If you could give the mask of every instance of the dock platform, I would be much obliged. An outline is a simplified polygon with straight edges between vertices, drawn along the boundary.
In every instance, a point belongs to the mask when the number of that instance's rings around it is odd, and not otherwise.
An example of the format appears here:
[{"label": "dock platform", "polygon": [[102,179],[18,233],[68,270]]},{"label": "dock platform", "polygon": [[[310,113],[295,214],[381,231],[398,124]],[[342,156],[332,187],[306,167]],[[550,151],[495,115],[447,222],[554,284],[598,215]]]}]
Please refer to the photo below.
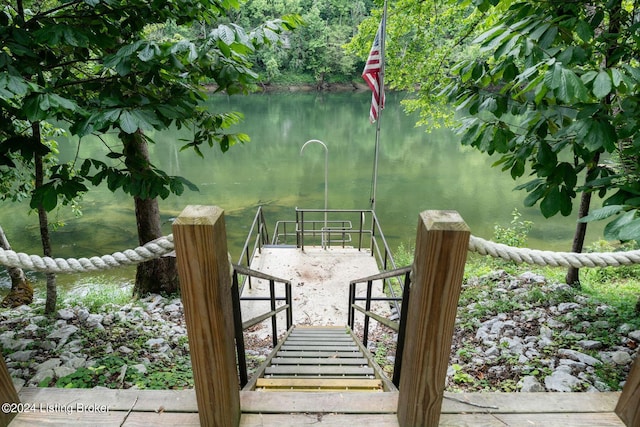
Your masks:
[{"label": "dock platform", "polygon": [[[293,323],[323,326],[336,325],[341,326],[347,324],[349,294],[349,281],[380,273],[375,259],[369,250],[360,250],[353,248],[335,248],[307,247],[303,250],[294,247],[282,246],[263,247],[261,252],[254,255],[250,268],[280,278],[288,280],[292,282]],[[242,315],[244,321],[268,310],[268,302],[247,301],[242,303]],[[253,279],[251,288],[245,286],[242,296],[266,295],[268,291],[268,281]],[[373,305],[377,313],[388,315],[390,311],[388,305],[378,303]],[[382,296],[382,281],[374,282],[374,296]],[[364,286],[359,295],[364,296]]]},{"label": "dock platform", "polygon": [[[135,390],[24,388],[19,393],[22,403],[31,405],[35,409],[18,414],[9,427],[80,427],[112,427],[173,426],[196,427],[200,425],[194,390]],[[613,411],[620,394],[616,392],[598,393],[453,393],[445,392],[439,426],[484,426],[488,427],[523,426],[563,427],[594,426],[625,426]],[[275,426],[279,427],[308,425],[334,427],[348,425],[355,426],[366,425],[374,427],[398,426],[396,415],[398,393],[342,392],[278,392],[240,391],[240,403],[242,412],[240,427]],[[81,413],[77,408],[85,408]]]}]

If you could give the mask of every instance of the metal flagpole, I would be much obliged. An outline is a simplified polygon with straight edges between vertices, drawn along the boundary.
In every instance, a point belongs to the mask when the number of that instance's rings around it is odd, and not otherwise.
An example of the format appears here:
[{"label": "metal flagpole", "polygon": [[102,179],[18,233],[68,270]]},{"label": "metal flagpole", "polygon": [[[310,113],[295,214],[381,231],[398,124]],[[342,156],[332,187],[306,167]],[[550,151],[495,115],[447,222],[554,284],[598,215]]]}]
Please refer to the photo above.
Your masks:
[{"label": "metal flagpole", "polygon": [[385,62],[385,49],[386,27],[387,5],[387,0],[385,0],[383,8],[382,27],[380,38],[380,53],[381,61],[379,81],[380,91],[378,105],[378,114],[376,122],[376,133],[374,155],[373,180],[373,185],[371,199],[371,210],[375,212],[377,184],[378,166],[380,138],[380,124],[382,112],[381,104],[384,104],[384,84]]}]

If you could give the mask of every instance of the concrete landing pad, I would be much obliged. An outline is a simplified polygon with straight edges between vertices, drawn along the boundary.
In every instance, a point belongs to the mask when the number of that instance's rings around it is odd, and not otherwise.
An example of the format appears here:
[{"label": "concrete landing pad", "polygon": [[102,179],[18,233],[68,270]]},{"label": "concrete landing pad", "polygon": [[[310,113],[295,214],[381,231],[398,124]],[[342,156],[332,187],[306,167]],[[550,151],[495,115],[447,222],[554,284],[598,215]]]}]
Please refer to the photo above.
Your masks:
[{"label": "concrete landing pad", "polygon": [[[348,297],[349,282],[379,273],[376,261],[369,251],[346,248],[335,248],[305,247],[304,253],[298,248],[284,247],[264,247],[261,252],[254,257],[251,268],[279,278],[290,280],[292,285],[293,324],[334,325],[347,325]],[[250,319],[269,310],[269,302],[242,301],[243,320]],[[268,281],[252,279],[252,289],[245,285],[243,296],[259,296],[268,295]],[[373,311],[382,315],[389,315],[389,303],[377,303]],[[382,296],[382,282],[377,280],[374,284],[374,296]],[[276,284],[276,295],[284,295],[283,285]],[[358,295],[366,296],[366,285],[361,284]],[[269,327],[270,322],[263,322],[264,327]]]}]

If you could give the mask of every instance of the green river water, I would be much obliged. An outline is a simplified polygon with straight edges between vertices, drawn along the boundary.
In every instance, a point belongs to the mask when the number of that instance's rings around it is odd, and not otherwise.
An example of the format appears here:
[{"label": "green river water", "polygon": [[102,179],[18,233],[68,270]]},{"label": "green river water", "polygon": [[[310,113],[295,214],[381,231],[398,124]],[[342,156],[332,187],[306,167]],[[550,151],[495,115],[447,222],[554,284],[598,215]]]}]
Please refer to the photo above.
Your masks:
[{"label": "green river water", "polygon": [[[170,222],[187,204],[215,204],[225,209],[230,249],[236,260],[257,207],[263,205],[269,225],[280,219],[294,219],[294,208],[323,208],[325,153],[319,144],[310,144],[300,156],[300,150],[305,141],[316,138],[327,145],[329,153],[328,207],[337,209],[370,208],[376,126],[368,122],[369,92],[355,93],[294,93],[260,94],[243,97],[213,96],[210,108],[221,111],[241,111],[246,118],[237,130],[250,134],[252,141],[223,153],[217,148],[204,150],[204,159],[189,151],[179,152],[185,134],[177,131],[149,134],[156,143],[151,146],[151,154],[156,164],[170,174],[184,176],[199,187],[199,192],[186,191],[181,197],[173,196],[159,203],[166,233],[171,233]],[[575,217],[544,219],[536,208],[525,208],[522,203],[526,193],[512,190],[517,185],[508,174],[489,166],[496,160],[462,145],[449,129],[439,129],[431,133],[415,127],[416,118],[406,115],[400,106],[403,94],[389,93],[382,117],[376,201],[376,213],[392,250],[402,243],[409,247],[414,237],[419,212],[428,209],[451,209],[459,211],[475,235],[490,239],[495,224],[508,225],[515,207],[534,224],[528,243],[530,247],[568,251],[575,226]],[[120,192],[113,194],[104,187],[90,190],[81,203],[83,215],[77,218],[66,208],[51,216],[66,223],[53,234],[55,256],[64,258],[100,255],[137,246],[136,228],[132,200]],[[40,254],[37,215],[29,213],[28,204],[1,202],[0,222],[15,251]],[[81,144],[79,158],[102,156],[102,143],[118,144],[114,135],[102,140],[87,138]],[[67,161],[76,156],[75,144],[60,141],[61,159]],[[132,280],[133,267],[105,273],[108,277]],[[90,280],[81,276],[59,277],[60,284],[72,284]],[[589,241],[599,239],[602,227],[591,227]],[[0,276],[0,289],[10,286],[5,274]]]}]

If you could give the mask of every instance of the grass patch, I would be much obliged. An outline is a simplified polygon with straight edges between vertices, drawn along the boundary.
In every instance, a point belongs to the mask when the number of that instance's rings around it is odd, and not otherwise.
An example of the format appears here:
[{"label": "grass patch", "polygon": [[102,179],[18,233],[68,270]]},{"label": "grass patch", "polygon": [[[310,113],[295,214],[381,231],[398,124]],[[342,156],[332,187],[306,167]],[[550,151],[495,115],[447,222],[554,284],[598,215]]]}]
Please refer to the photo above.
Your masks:
[{"label": "grass patch", "polygon": [[82,284],[77,283],[72,289],[64,291],[59,294],[59,299],[63,305],[70,306],[82,306],[92,312],[102,311],[110,306],[121,306],[132,301],[132,283],[114,283],[107,278],[102,276],[97,276],[87,279],[83,279]]}]

